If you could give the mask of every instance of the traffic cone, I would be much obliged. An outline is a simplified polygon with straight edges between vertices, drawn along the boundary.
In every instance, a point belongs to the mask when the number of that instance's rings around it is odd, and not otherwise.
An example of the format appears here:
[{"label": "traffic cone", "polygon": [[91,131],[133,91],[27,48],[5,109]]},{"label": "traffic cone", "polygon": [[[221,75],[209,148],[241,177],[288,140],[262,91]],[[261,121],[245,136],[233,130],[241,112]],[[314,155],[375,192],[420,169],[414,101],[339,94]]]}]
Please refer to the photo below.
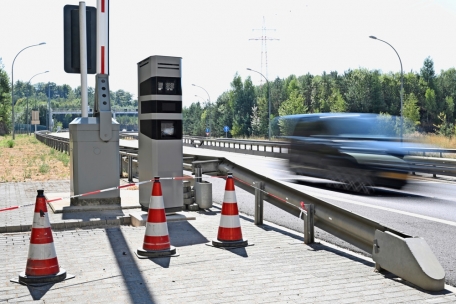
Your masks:
[{"label": "traffic cone", "polygon": [[46,283],[63,281],[67,276],[65,269],[59,267],[56,251],[54,246],[52,233],[48,216],[46,199],[44,195],[44,190],[37,190],[38,194],[37,194],[29,247],[27,263],[25,271],[19,274],[19,283],[27,284],[32,283]]},{"label": "traffic cone", "polygon": [[159,179],[159,177],[154,177],[154,179],[148,212],[145,235],[144,240],[143,247],[137,249],[137,253],[138,257],[152,257],[177,256],[175,247],[171,246],[169,237],[163,198],[161,186]]},{"label": "traffic cone", "polygon": [[215,247],[244,247],[248,246],[248,241],[243,239],[241,230],[240,221],[233,177],[231,173],[228,173],[225,189],[224,198],[222,206],[221,216],[217,239],[212,239],[212,245]]}]

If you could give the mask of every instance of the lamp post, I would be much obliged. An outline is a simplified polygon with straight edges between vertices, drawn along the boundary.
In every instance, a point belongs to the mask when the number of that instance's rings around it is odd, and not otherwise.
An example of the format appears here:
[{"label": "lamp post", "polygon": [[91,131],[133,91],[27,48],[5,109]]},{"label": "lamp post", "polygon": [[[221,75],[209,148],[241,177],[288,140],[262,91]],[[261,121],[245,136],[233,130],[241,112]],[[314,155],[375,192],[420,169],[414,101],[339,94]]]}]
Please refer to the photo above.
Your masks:
[{"label": "lamp post", "polygon": [[[27,98],[26,115],[27,134],[28,136],[30,133],[30,132],[28,124],[28,103],[29,95]],[[42,74],[47,73],[50,71],[46,71],[44,72],[38,73],[31,77],[27,84],[27,86],[29,85],[32,79],[36,76]]]},{"label": "lamp post", "polygon": [[247,69],[247,70],[258,73],[259,74],[266,80],[268,87],[267,93],[268,97],[268,140],[271,140],[271,126],[270,122],[271,110],[270,93],[270,85],[268,79],[261,73],[255,70],[248,68]]},{"label": "lamp post", "polygon": [[[195,97],[199,98],[204,102],[202,103],[207,102],[204,98],[200,96],[195,94]],[[206,128],[209,127],[210,128],[209,124],[206,122],[205,126]],[[206,120],[209,121],[209,118]]]},{"label": "lamp post", "polygon": [[51,117],[50,110],[51,112],[50,105],[50,83],[48,80],[48,103],[47,107],[48,109],[46,117],[46,127],[48,131],[51,131]]},{"label": "lamp post", "polygon": [[206,100],[202,97],[198,95],[195,94],[195,97],[199,98],[204,102],[206,102]]},{"label": "lamp post", "polygon": [[12,136],[14,141],[15,137],[15,128],[14,123],[15,125],[14,116],[14,78],[13,74],[14,68],[14,63],[18,55],[24,50],[31,47],[47,44],[44,42],[41,43],[32,45],[31,45],[24,48],[16,54],[12,64],[12,71],[11,75],[12,77],[12,125],[13,131]]},{"label": "lamp post", "polygon": [[392,45],[385,41],[377,38],[378,37],[373,36],[369,36],[369,38],[381,41],[387,44],[394,50],[398,57],[400,62],[401,70],[401,86],[400,95],[401,103],[400,128],[400,135],[401,143],[403,140],[403,68],[401,59],[398,53]]},{"label": "lamp post", "polygon": [[208,96],[209,108],[209,132],[210,130],[209,134],[212,130],[211,129],[211,120],[212,116],[211,105],[210,96],[206,89],[205,89],[202,87],[195,84],[192,84],[192,86],[198,87],[204,90]]}]

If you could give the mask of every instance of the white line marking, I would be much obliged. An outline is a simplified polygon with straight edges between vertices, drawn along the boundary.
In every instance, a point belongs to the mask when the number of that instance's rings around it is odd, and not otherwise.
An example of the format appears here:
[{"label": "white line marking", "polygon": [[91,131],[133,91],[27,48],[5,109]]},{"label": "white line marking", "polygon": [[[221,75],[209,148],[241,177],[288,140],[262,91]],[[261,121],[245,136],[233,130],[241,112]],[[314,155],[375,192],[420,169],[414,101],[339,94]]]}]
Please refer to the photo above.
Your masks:
[{"label": "white line marking", "polygon": [[[362,206],[386,211],[409,216],[427,220],[436,222],[453,226],[456,226],[456,222],[440,219],[428,216],[418,214],[399,210],[388,208],[386,207],[376,206],[368,204],[341,198],[338,198],[335,200]],[[322,194],[313,194],[317,197],[329,199],[336,199],[333,197]]]}]

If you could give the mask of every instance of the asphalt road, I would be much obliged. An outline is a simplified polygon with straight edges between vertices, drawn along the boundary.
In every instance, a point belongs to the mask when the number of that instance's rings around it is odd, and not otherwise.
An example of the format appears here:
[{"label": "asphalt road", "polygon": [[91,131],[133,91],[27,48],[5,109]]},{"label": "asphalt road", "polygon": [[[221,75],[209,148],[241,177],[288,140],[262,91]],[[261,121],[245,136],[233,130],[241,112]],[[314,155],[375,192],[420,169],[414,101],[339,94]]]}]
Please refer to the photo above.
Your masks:
[{"label": "asphalt road", "polygon": [[[308,194],[309,194],[409,235],[424,238],[445,270],[447,283],[456,287],[456,252],[455,248],[456,240],[456,179],[441,177],[434,178],[430,175],[421,174],[416,176],[411,176],[408,184],[402,190],[396,190],[381,188],[376,188],[374,193],[370,195],[365,195],[337,190],[327,186],[328,181],[305,177],[299,177],[288,172],[285,161],[280,159],[199,149],[185,148],[184,153],[191,153],[218,156],[223,156],[254,171],[269,177],[274,178]],[[297,231],[303,231],[301,220],[269,204],[265,204],[264,219]],[[320,239],[365,255],[369,255],[353,246],[317,228],[315,237]],[[238,190],[238,203],[240,211],[250,214],[254,214],[251,195]],[[215,178],[210,181],[216,184]]]},{"label": "asphalt road", "polygon": [[[200,148],[184,147],[184,154],[197,154],[218,157],[225,157],[238,164],[271,178],[278,180],[306,193],[380,223],[409,235],[424,238],[445,270],[447,284],[456,286],[456,185],[456,178],[434,177],[422,174],[416,176],[412,176],[408,184],[401,190],[382,189],[378,187],[372,195],[365,195],[337,190],[327,186],[328,181],[293,175],[288,171],[286,161],[281,159],[226,152]],[[303,231],[303,221],[269,204],[265,204],[264,213],[264,219],[296,231]],[[365,255],[369,255],[355,247],[331,235],[320,229],[316,228],[315,233],[316,238]],[[237,190],[239,211],[254,215],[252,195],[242,190]],[[213,191],[223,191],[223,180],[213,178],[209,180],[214,184]],[[137,147],[137,141],[128,141],[122,140],[123,143],[130,143]]]}]

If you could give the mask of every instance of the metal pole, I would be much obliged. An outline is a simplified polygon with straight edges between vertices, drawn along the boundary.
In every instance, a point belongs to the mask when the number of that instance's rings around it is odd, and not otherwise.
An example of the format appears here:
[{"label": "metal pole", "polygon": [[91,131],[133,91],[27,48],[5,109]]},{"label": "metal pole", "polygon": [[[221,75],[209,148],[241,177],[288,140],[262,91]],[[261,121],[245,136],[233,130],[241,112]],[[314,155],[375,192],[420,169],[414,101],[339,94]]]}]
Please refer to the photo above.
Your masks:
[{"label": "metal pole", "polygon": [[271,140],[271,126],[270,122],[271,110],[270,93],[270,85],[268,79],[261,73],[255,70],[253,70],[249,68],[247,68],[247,70],[255,72],[261,75],[266,80],[268,87],[267,93],[268,101],[268,140]]},{"label": "metal pole", "polygon": [[14,68],[14,64],[17,57],[22,51],[28,48],[45,44],[47,43],[44,42],[26,47],[17,53],[13,61],[12,66],[12,70],[11,74],[12,76],[12,90],[11,94],[12,100],[12,135],[13,141],[15,138],[15,127],[14,108],[14,73],[13,75]]},{"label": "metal pole", "polygon": [[46,118],[46,123],[47,121],[46,126],[48,131],[50,131],[50,83],[48,80],[48,111],[47,115],[48,114]]},{"label": "metal pole", "polygon": [[81,91],[81,101],[82,105],[81,112],[81,117],[88,117],[88,100],[87,77],[87,35],[86,30],[87,32],[86,25],[86,7],[85,2],[81,1],[79,4],[79,21],[80,43],[80,57]]},{"label": "metal pole", "polygon": [[390,44],[389,43],[374,36],[369,36],[369,38],[381,41],[387,44],[394,50],[398,57],[400,62],[401,70],[401,84],[400,97],[401,101],[400,126],[400,135],[401,143],[403,140],[403,68],[401,59],[398,53],[394,47]]},{"label": "metal pole", "polygon": [[133,173],[132,166],[133,166],[132,155],[129,154],[128,157],[128,181],[131,182],[133,181],[133,176],[132,171]]},{"label": "metal pole", "polygon": [[27,131],[27,135],[29,135],[28,119],[28,103],[30,92],[29,90],[29,95],[27,96],[26,111],[25,115],[26,119],[26,125]]},{"label": "metal pole", "polygon": [[[30,94],[30,89],[27,98],[26,116],[26,123],[27,131],[27,135],[30,135],[29,125],[28,122],[29,122],[28,117],[29,119],[28,110],[28,101]],[[29,86],[32,79],[36,76],[42,74],[47,73],[50,71],[46,71],[44,72],[38,73],[32,76],[29,81],[28,80],[27,86]],[[36,107],[36,96],[35,98],[35,109]],[[35,126],[35,133],[36,131],[36,124]]]},{"label": "metal pole", "polygon": [[201,183],[202,181],[202,169],[200,165],[199,164],[196,168],[195,166],[195,182],[197,182]]}]

